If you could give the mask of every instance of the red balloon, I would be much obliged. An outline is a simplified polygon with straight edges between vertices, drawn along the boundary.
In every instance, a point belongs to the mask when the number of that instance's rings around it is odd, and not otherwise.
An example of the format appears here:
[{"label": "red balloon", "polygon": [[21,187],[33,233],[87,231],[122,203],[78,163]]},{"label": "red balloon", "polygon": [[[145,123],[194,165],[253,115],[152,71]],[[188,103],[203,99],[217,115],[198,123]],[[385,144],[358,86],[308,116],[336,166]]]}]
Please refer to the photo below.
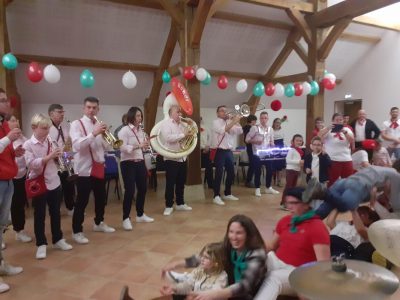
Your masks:
[{"label": "red balloon", "polygon": [[265,94],[268,96],[272,96],[274,94],[275,90],[275,85],[272,83],[267,83],[267,85],[265,87]]},{"label": "red balloon", "polygon": [[301,96],[303,92],[303,88],[302,84],[296,83],[294,83],[295,93],[296,96]]},{"label": "red balloon", "polygon": [[323,85],[325,89],[329,90],[333,90],[334,89],[336,85],[335,81],[333,81],[328,78],[324,78],[322,81],[322,85]]},{"label": "red balloon", "polygon": [[270,105],[272,110],[275,111],[279,111],[282,107],[282,103],[278,100],[274,100],[270,103],[272,104]]},{"label": "red balloon", "polygon": [[194,71],[193,67],[189,66],[187,67],[185,67],[183,71],[183,75],[185,79],[190,80],[193,78],[194,78],[195,74],[195,69]]},{"label": "red balloon", "polygon": [[220,89],[226,89],[228,85],[228,80],[226,76],[222,75],[218,78],[218,80],[217,84]]},{"label": "red balloon", "polygon": [[180,106],[184,112],[188,115],[192,115],[193,113],[193,107],[191,99],[189,94],[185,86],[175,77],[171,80],[172,91]]},{"label": "red balloon", "polygon": [[28,79],[33,82],[35,83],[41,81],[43,77],[43,70],[41,66],[36,62],[31,62],[28,67],[27,74]]},{"label": "red balloon", "polygon": [[375,140],[371,139],[367,139],[363,141],[362,142],[362,148],[366,150],[372,150],[376,147],[376,143]]}]

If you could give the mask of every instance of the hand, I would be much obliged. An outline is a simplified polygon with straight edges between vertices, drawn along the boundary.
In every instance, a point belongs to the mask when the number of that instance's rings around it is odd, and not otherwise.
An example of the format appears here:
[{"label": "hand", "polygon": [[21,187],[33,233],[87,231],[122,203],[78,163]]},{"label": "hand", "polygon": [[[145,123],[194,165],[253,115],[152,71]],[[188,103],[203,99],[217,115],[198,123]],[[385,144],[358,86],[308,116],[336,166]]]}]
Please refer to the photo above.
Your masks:
[{"label": "hand", "polygon": [[16,157],[20,157],[24,155],[25,151],[25,149],[21,146],[23,145],[19,145],[15,150],[14,149]]},{"label": "hand", "polygon": [[15,128],[11,130],[10,131],[7,135],[7,136],[10,140],[12,142],[16,140],[20,137],[22,133],[20,129],[19,128]]},{"label": "hand", "polygon": [[205,146],[204,150],[203,148],[202,151],[204,153],[208,153],[209,151],[209,146]]},{"label": "hand", "polygon": [[232,122],[237,123],[240,121],[241,117],[242,116],[238,114],[234,116],[232,120]]},{"label": "hand", "polygon": [[139,148],[144,149],[142,150],[146,150],[149,146],[149,142],[147,141],[145,141],[139,144]]},{"label": "hand", "polygon": [[307,173],[305,174],[311,174],[312,172],[312,171],[310,168],[306,168],[305,172]]},{"label": "hand", "polygon": [[204,291],[195,293],[191,293],[186,299],[193,300],[212,300],[219,299],[214,295],[215,291],[210,290],[212,291]]},{"label": "hand", "polygon": [[94,136],[96,136],[100,134],[102,134],[106,131],[107,127],[107,125],[103,123],[96,123],[94,127],[94,128],[93,132],[92,132]]},{"label": "hand", "polygon": [[63,151],[62,148],[56,147],[58,148],[56,148],[48,155],[50,159],[53,159],[58,157],[62,155]]},{"label": "hand", "polygon": [[162,278],[164,278],[167,272],[173,270],[178,267],[180,266],[184,266],[184,262],[182,261],[180,262],[173,262],[169,263],[163,267],[161,275]]},{"label": "hand", "polygon": [[264,142],[261,140],[256,141],[254,144],[259,145],[260,145]]},{"label": "hand", "polygon": [[174,294],[174,288],[169,285],[163,285],[161,289],[160,288],[160,293],[164,296],[166,296]]}]

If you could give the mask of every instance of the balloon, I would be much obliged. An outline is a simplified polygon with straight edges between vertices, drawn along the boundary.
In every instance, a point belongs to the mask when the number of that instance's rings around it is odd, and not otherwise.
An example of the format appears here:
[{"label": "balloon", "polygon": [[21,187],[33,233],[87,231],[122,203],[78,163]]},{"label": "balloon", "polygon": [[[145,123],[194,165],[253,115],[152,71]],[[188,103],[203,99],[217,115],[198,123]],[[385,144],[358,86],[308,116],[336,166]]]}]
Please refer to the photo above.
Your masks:
[{"label": "balloon", "polygon": [[172,92],[177,100],[180,106],[187,115],[192,115],[193,113],[193,107],[191,99],[189,94],[185,86],[175,77],[171,80]]},{"label": "balloon", "polygon": [[327,78],[334,82],[336,81],[336,76],[332,73],[328,73],[324,75],[324,78]]},{"label": "balloon", "polygon": [[272,110],[275,111],[279,111],[281,109],[282,105],[282,103],[278,100],[273,100],[270,105]]},{"label": "balloon", "polygon": [[90,88],[94,86],[95,80],[94,76],[90,70],[86,69],[81,73],[80,78],[80,82],[82,86],[82,87],[86,88]]},{"label": "balloon", "polygon": [[127,88],[128,89],[133,89],[137,84],[137,79],[134,73],[130,71],[129,71],[125,73],[124,74],[122,78],[122,82],[123,86]]},{"label": "balloon", "polygon": [[200,82],[204,85],[208,85],[210,84],[212,79],[210,74],[207,72],[206,78],[202,81]]},{"label": "balloon", "polygon": [[375,140],[371,139],[367,139],[363,141],[362,142],[362,148],[366,150],[372,150],[376,147],[376,143]]},{"label": "balloon", "polygon": [[16,69],[17,65],[18,67],[18,62],[15,56],[11,53],[6,53],[8,54],[3,55],[2,59],[2,63],[5,68],[11,70]]},{"label": "balloon", "polygon": [[293,97],[293,96],[295,93],[295,89],[293,84],[291,83],[290,83],[286,85],[285,91],[284,93],[286,97]]},{"label": "balloon", "polygon": [[217,84],[220,89],[226,89],[228,85],[228,80],[226,76],[222,75],[218,78],[218,80]]},{"label": "balloon", "polygon": [[195,74],[195,69],[194,71],[193,67],[189,66],[187,67],[185,67],[183,71],[183,77],[188,80],[192,80],[190,79],[194,78]]},{"label": "balloon", "polygon": [[196,77],[200,82],[204,81],[207,77],[208,72],[203,68],[198,68],[196,72]]},{"label": "balloon", "polygon": [[322,82],[322,86],[323,85],[325,89],[330,90],[334,89],[334,88],[336,85],[337,84],[333,81],[332,81],[328,78],[323,78]]},{"label": "balloon", "polygon": [[238,93],[242,93],[246,92],[246,91],[248,87],[247,81],[244,79],[242,79],[238,81],[236,85],[236,89]]},{"label": "balloon", "polygon": [[265,94],[268,96],[272,96],[274,94],[275,90],[275,85],[274,87],[273,83],[267,83],[267,85],[265,87]]},{"label": "balloon", "polygon": [[264,94],[265,90],[264,84],[261,82],[257,82],[254,87],[253,90],[253,95],[257,97],[261,97]]},{"label": "balloon", "polygon": [[303,93],[306,95],[308,95],[311,91],[311,85],[307,82],[303,82],[302,85],[303,89]]},{"label": "balloon", "polygon": [[278,83],[276,84],[275,85],[275,91],[274,96],[277,97],[282,97],[284,94],[284,86],[282,84]]},{"label": "balloon", "polygon": [[302,84],[298,83],[294,83],[295,95],[297,96],[301,96],[303,92],[303,88]]},{"label": "balloon", "polygon": [[315,81],[311,81],[310,84],[311,88],[310,95],[314,96],[318,94],[319,92],[319,86],[317,82]]},{"label": "balloon", "polygon": [[165,70],[162,75],[162,81],[165,83],[169,83],[171,81],[171,77],[167,70]]},{"label": "balloon", "polygon": [[43,71],[44,78],[47,82],[52,84],[56,83],[60,81],[60,73],[59,69],[55,66],[51,64],[45,67]]},{"label": "balloon", "polygon": [[28,67],[27,71],[27,75],[29,80],[35,83],[40,82],[43,77],[43,71],[40,65],[36,62],[31,62]]}]

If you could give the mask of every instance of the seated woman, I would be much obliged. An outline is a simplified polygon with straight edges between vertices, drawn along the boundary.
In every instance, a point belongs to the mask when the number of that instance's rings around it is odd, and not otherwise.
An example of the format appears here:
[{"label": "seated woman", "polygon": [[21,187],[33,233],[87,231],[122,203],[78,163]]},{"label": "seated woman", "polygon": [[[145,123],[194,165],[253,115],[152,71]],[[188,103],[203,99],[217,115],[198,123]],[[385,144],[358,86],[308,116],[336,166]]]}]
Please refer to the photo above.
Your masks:
[{"label": "seated woman", "polygon": [[286,204],[291,214],[282,218],[277,225],[271,241],[267,245],[268,252],[267,263],[267,268],[268,272],[265,280],[257,295],[254,299],[261,300],[270,300],[277,299],[278,295],[295,295],[296,293],[290,286],[288,278],[290,273],[297,267],[309,262],[326,260],[330,260],[330,243],[328,229],[311,208],[310,204],[302,201],[302,195],[305,189],[298,187],[287,189],[286,200]]},{"label": "seated woman", "polygon": [[[230,299],[239,299],[244,300],[249,299],[253,299],[264,279],[266,272],[266,255],[264,242],[254,222],[248,217],[244,215],[235,215],[229,221],[223,243],[224,265],[224,269],[228,275],[228,287],[212,290],[195,292],[191,293],[188,299],[199,300]],[[162,272],[164,276],[170,270],[180,267],[195,267],[199,265],[199,257],[193,256],[182,262],[177,262],[167,265]]]},{"label": "seated woman", "polygon": [[337,256],[344,254],[345,258],[360,260],[371,262],[372,254],[374,250],[373,246],[368,241],[368,227],[374,222],[379,220],[379,217],[377,213],[366,206],[361,206],[352,212],[352,221],[342,221],[336,222],[336,219],[339,212],[335,210],[329,215],[326,222],[328,227],[331,229],[330,235],[331,245],[331,256]]}]

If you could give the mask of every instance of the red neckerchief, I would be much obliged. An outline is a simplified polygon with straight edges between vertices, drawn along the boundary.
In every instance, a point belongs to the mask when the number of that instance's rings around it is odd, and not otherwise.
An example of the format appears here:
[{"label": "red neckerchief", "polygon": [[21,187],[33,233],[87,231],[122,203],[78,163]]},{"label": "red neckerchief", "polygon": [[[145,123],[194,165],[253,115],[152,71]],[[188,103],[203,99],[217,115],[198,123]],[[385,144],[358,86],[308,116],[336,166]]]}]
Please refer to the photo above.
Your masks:
[{"label": "red neckerchief", "polygon": [[341,135],[340,133],[342,132],[336,132],[333,136],[334,138],[338,138],[340,140],[344,140],[344,139]]},{"label": "red neckerchief", "polygon": [[397,120],[396,121],[392,121],[390,127],[390,128],[395,129],[399,126]]},{"label": "red neckerchief", "polygon": [[292,144],[292,148],[294,148],[299,154],[302,159],[304,155],[304,151],[299,147],[296,147],[293,145]]}]

